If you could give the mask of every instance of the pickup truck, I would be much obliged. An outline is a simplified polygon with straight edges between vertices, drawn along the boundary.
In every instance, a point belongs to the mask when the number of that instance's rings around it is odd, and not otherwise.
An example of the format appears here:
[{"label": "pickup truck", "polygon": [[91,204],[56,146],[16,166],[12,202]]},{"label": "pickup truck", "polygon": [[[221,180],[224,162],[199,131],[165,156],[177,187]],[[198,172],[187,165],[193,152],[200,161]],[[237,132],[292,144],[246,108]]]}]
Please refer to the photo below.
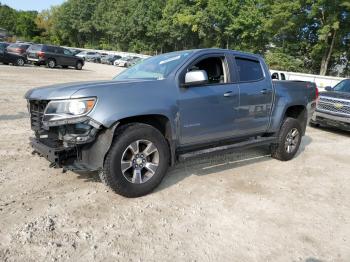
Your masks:
[{"label": "pickup truck", "polygon": [[316,109],[315,114],[313,114],[310,124],[313,126],[317,126],[321,125],[332,126],[341,129],[345,130],[350,131],[350,79],[345,79],[333,87],[329,86],[325,87],[325,92],[321,92],[319,98]]},{"label": "pickup truck", "polygon": [[169,168],[179,161],[224,151],[230,151],[252,146],[269,145],[274,158],[284,161],[292,159],[297,152],[308,122],[315,110],[318,92],[314,83],[298,81],[272,81],[268,68],[260,56],[236,51],[219,49],[201,49],[168,53],[149,58],[117,75],[113,80],[107,81],[70,83],[32,89],[26,93],[31,120],[31,127],[36,135],[30,140],[35,152],[49,160],[52,166],[66,170],[97,171],[102,181],[117,193],[127,197],[137,197],[147,194],[157,187]]}]

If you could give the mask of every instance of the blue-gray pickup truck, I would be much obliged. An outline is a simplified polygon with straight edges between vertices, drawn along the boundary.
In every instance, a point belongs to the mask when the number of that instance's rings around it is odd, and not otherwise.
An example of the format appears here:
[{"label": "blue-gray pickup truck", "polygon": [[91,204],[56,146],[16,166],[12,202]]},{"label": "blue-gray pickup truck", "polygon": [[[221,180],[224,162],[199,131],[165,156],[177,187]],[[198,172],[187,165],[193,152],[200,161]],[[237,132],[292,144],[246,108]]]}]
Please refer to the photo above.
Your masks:
[{"label": "blue-gray pickup truck", "polygon": [[179,161],[194,157],[251,146],[270,145],[272,157],[284,161],[292,159],[297,152],[308,122],[316,108],[317,89],[314,83],[298,81],[272,81],[266,64],[260,56],[231,50],[213,49],[200,49],[163,54],[149,58],[117,75],[113,80],[105,81],[71,83],[32,89],[25,94],[31,118],[31,127],[36,135],[30,140],[35,152],[49,160],[52,166],[69,170],[86,170],[99,172],[101,180],[116,192],[127,197],[137,197],[149,193],[160,183],[168,168]]}]

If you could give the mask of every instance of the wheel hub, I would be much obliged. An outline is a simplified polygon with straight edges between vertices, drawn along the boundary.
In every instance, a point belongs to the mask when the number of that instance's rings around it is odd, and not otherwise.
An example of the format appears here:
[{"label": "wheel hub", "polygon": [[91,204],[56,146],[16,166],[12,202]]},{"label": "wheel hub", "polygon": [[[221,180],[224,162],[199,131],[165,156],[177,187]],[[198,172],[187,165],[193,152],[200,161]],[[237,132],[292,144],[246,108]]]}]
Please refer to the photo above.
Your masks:
[{"label": "wheel hub", "polygon": [[159,163],[159,154],[158,150],[155,145],[151,142],[147,140],[137,140],[129,145],[124,152],[122,156],[121,165],[122,172],[125,178],[130,182],[139,184],[144,183],[150,179],[155,173],[158,167]]}]

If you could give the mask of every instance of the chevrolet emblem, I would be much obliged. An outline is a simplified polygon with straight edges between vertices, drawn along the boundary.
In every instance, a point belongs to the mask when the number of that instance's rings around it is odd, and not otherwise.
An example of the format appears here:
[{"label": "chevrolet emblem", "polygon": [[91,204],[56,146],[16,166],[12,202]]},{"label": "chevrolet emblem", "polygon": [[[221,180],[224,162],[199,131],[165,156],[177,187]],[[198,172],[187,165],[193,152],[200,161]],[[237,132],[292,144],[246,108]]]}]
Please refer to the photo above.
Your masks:
[{"label": "chevrolet emblem", "polygon": [[343,108],[344,105],[340,103],[334,103],[334,107],[337,109],[339,109]]}]

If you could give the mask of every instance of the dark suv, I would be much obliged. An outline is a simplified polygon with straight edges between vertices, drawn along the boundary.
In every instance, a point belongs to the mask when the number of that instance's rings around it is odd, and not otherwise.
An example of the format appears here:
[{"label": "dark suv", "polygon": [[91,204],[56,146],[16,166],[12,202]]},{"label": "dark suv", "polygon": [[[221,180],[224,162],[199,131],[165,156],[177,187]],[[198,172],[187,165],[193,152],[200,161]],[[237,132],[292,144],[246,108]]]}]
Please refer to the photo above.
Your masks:
[{"label": "dark suv", "polygon": [[14,44],[10,44],[7,48],[7,52],[10,53],[16,54],[24,57],[25,59],[26,57],[26,53],[27,49],[32,45],[29,43],[12,43]]},{"label": "dark suv", "polygon": [[84,64],[84,60],[80,58],[75,56],[70,50],[57,46],[37,44],[32,46],[28,48],[27,53],[27,59],[36,65],[40,65],[44,64],[50,68],[54,68],[57,66],[61,66],[64,68],[71,66],[76,68],[77,70],[81,70]]}]

